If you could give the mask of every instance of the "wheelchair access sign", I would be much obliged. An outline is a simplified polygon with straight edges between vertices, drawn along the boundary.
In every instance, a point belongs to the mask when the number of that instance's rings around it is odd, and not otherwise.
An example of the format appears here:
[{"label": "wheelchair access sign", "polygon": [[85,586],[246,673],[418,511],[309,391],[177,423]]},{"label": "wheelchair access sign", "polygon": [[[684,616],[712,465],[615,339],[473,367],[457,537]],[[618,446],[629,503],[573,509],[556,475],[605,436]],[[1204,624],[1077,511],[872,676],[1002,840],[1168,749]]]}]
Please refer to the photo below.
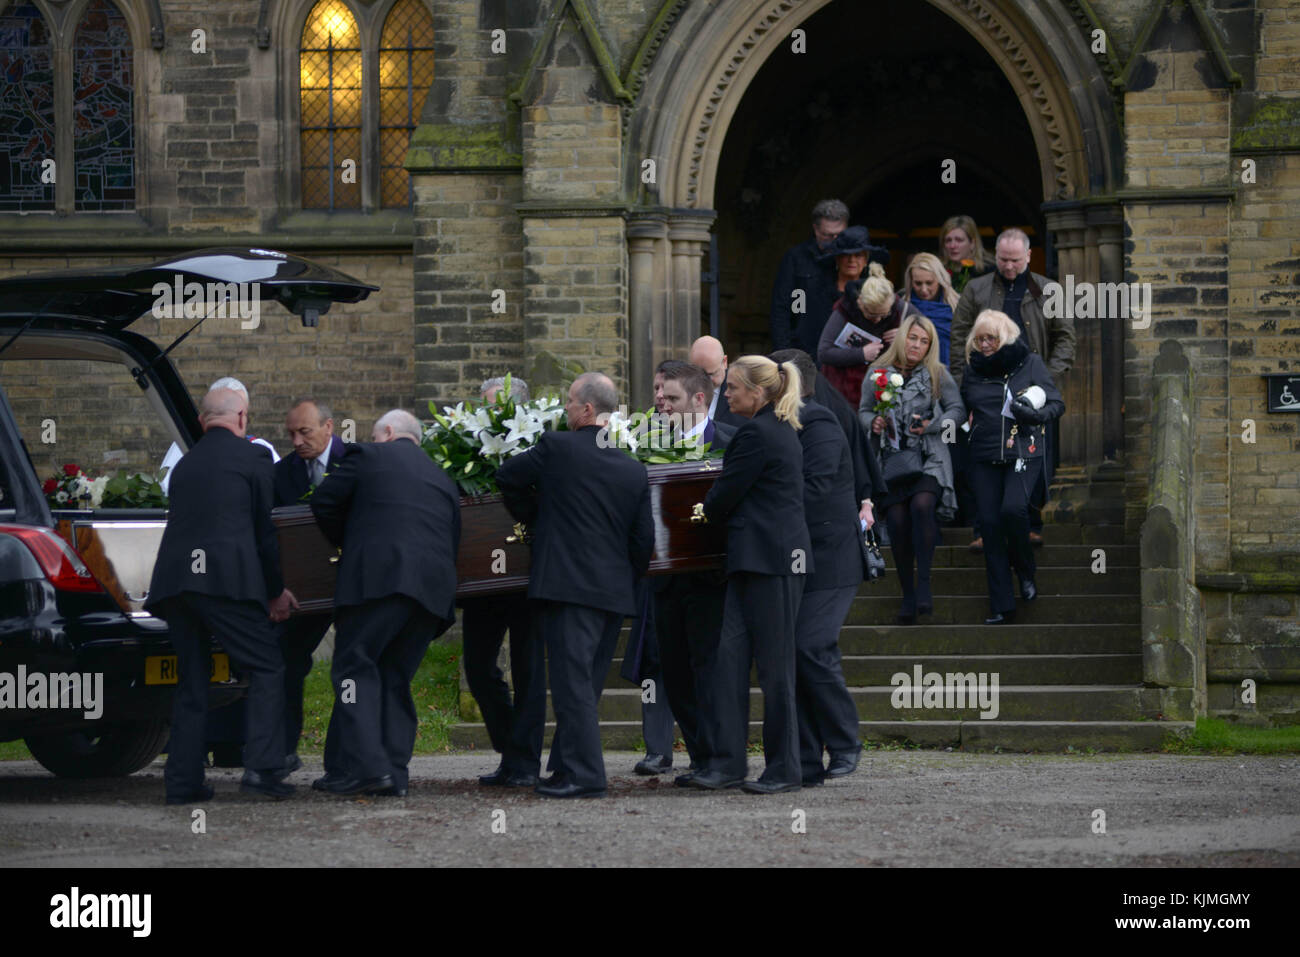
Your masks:
[{"label": "wheelchair access sign", "polygon": [[1267,387],[1268,413],[1292,412],[1300,413],[1300,374],[1275,373],[1264,375]]}]

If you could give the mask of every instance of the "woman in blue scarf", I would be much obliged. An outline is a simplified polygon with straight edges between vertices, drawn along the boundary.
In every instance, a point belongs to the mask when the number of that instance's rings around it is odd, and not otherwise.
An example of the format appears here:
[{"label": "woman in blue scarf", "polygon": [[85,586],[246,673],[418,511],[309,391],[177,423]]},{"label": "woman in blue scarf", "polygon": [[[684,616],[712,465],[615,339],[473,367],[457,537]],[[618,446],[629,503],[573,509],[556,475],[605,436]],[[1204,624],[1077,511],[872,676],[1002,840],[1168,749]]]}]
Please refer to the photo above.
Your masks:
[{"label": "woman in blue scarf", "polygon": [[953,311],[960,298],[952,286],[948,272],[934,254],[922,252],[915,255],[905,271],[904,288],[901,294],[905,301],[932,321],[938,335],[941,365],[948,367],[950,347],[950,334]]}]

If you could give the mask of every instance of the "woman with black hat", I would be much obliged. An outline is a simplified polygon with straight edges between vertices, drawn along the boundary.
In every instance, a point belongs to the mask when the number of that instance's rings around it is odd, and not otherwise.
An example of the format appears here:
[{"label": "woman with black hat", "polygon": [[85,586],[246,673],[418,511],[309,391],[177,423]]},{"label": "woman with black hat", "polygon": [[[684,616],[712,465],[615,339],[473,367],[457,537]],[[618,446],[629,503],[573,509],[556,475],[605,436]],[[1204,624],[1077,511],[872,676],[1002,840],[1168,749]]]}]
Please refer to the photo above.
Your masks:
[{"label": "woman with black hat", "polygon": [[[817,355],[822,374],[856,408],[860,402],[862,382],[869,364],[891,345],[903,315],[920,314],[915,308],[899,300],[880,263],[889,261],[888,250],[870,245],[867,227],[858,226],[847,229],[839,235],[826,255],[867,254],[872,261],[868,267],[868,279],[845,282],[842,296],[835,306],[822,332]],[[841,336],[850,323],[862,332]]]}]

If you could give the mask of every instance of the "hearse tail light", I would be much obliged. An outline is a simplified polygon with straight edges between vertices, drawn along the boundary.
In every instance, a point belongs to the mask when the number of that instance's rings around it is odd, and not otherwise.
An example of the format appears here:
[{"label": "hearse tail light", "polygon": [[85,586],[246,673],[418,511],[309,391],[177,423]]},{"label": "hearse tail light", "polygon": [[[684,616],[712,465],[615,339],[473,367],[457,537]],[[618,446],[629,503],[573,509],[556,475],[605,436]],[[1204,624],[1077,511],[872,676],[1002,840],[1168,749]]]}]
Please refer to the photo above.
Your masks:
[{"label": "hearse tail light", "polygon": [[35,558],[47,578],[58,590],[74,592],[103,592],[102,587],[75,551],[66,541],[52,531],[46,529],[9,525],[0,525],[0,533],[11,535],[21,541]]}]

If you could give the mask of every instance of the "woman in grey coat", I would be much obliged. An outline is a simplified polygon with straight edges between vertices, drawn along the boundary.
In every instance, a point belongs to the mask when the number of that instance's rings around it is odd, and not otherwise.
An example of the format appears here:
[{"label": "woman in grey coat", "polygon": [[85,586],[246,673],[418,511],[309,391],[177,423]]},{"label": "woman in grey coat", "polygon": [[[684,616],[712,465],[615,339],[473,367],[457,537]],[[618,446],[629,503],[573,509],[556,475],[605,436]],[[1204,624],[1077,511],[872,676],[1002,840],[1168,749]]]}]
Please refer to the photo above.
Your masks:
[{"label": "woman in grey coat", "polygon": [[891,347],[877,359],[863,384],[859,415],[881,456],[889,491],[876,502],[877,514],[883,510],[904,598],[897,619],[899,624],[913,624],[918,616],[933,612],[930,572],[939,533],[939,520],[951,519],[956,507],[949,443],[955,442],[956,430],[967,416],[956,382],[941,363],[937,332],[929,319],[918,315],[904,318]]}]

